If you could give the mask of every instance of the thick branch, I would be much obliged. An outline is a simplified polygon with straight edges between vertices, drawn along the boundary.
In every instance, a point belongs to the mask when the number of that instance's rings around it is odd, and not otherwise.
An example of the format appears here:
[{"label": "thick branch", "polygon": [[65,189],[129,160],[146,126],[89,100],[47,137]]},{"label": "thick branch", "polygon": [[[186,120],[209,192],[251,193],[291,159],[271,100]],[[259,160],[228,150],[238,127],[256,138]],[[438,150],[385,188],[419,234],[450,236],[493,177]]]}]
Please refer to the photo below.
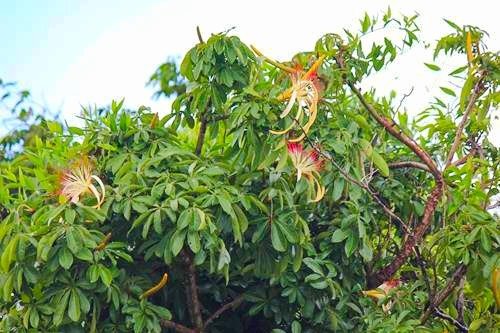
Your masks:
[{"label": "thick branch", "polygon": [[[192,323],[197,331],[202,331],[204,325],[203,322],[203,318],[201,312],[201,304],[199,299],[197,282],[196,279],[196,269],[193,258],[193,255],[189,249],[184,248],[181,252],[181,258],[185,267],[187,276],[186,291],[188,310]],[[201,114],[201,122],[196,145],[195,152],[197,156],[201,155],[207,128],[207,118],[205,114]]]},{"label": "thick branch", "polygon": [[240,305],[244,300],[244,296],[240,295],[232,301],[226,304],[221,307],[208,318],[205,322],[203,329],[205,330],[214,320],[218,318],[221,314],[230,309],[234,309]]},{"label": "thick branch", "polygon": [[379,114],[372,105],[368,103],[357,87],[351,82],[347,81],[347,83],[350,88],[357,97],[363,106],[378,123],[382,126],[393,136],[412,150],[428,168],[430,173],[434,175],[435,178],[442,178],[441,173],[438,169],[435,163],[427,152],[413,139],[408,136],[403,132],[396,128],[396,125],[394,121]]},{"label": "thick branch", "polygon": [[162,319],[161,324],[163,327],[173,329],[177,332],[182,333],[198,333],[194,330],[177,323],[167,320],[163,320]]},{"label": "thick branch", "polygon": [[408,168],[414,168],[429,172],[431,172],[429,168],[424,164],[419,162],[413,161],[402,161],[400,162],[388,163],[389,168],[393,169]]},{"label": "thick branch", "polygon": [[195,155],[200,156],[201,154],[204,141],[207,129],[207,120],[205,115],[201,115],[201,120],[200,127],[195,150]]},{"label": "thick branch", "polygon": [[375,287],[390,279],[407,260],[411,254],[415,246],[420,242],[431,223],[433,218],[434,212],[441,197],[443,192],[443,184],[442,180],[438,180],[426,203],[422,219],[419,225],[414,229],[413,233],[409,234],[400,251],[388,265],[378,271],[372,276],[369,279],[369,287]]},{"label": "thick branch", "polygon": [[201,305],[198,294],[198,290],[196,278],[196,269],[193,258],[192,254],[187,249],[183,249],[181,253],[181,257],[183,261],[186,268],[188,293],[187,294],[188,300],[188,304],[191,308],[190,313],[192,322],[196,330],[201,331],[203,327],[203,320],[201,312]]},{"label": "thick branch", "polygon": [[469,118],[471,112],[473,111],[475,104],[481,93],[482,82],[485,74],[487,73],[483,72],[474,87],[465,110],[461,121],[456,131],[454,140],[445,163],[445,168],[449,166],[459,146],[462,135],[463,130]]},{"label": "thick branch", "polygon": [[[414,247],[420,242],[432,221],[435,210],[444,190],[444,184],[443,177],[436,164],[427,152],[413,139],[397,128],[396,123],[391,119],[389,119],[378,113],[376,109],[366,100],[355,84],[346,79],[346,82],[351,90],[371,116],[394,137],[409,148],[428,168],[430,173],[434,176],[436,183],[426,203],[421,223],[415,229],[413,233],[408,235],[400,251],[392,261],[385,267],[375,273],[375,275],[370,277],[368,281],[369,287],[376,287],[393,276],[401,266],[405,263],[412,252]],[[341,53],[337,59],[337,63],[341,69],[346,70],[345,65]]]},{"label": "thick branch", "polygon": [[423,325],[441,303],[446,300],[446,299],[460,282],[460,281],[465,274],[467,270],[467,268],[464,264],[460,264],[455,271],[446,286],[439,292],[435,296],[430,302],[428,307],[420,319]]}]

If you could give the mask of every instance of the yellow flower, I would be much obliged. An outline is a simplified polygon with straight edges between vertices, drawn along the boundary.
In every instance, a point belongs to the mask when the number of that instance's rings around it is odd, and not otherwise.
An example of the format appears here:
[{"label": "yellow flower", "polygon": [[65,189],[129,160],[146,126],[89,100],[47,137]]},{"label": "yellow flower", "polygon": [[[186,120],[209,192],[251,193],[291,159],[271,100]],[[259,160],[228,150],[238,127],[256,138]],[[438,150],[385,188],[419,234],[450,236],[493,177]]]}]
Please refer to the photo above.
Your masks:
[{"label": "yellow flower", "polygon": [[[60,185],[61,185],[60,194],[65,197],[73,203],[79,202],[82,195],[86,193],[91,193],[96,198],[97,202],[93,207],[98,209],[104,201],[105,195],[105,188],[101,179],[97,176],[93,174],[93,166],[87,158],[82,158],[75,163],[71,168],[63,172]],[[94,180],[98,184],[100,191],[93,185]]]},{"label": "yellow flower", "polygon": [[316,202],[320,201],[323,197],[325,193],[325,189],[319,182],[317,178],[318,172],[322,169],[323,165],[323,160],[319,158],[317,151],[313,150],[304,150],[300,143],[293,142],[289,142],[287,146],[289,155],[291,159],[293,164],[297,171],[297,182],[301,179],[302,175],[312,182],[314,187],[316,188],[316,194],[315,199],[311,202]]}]

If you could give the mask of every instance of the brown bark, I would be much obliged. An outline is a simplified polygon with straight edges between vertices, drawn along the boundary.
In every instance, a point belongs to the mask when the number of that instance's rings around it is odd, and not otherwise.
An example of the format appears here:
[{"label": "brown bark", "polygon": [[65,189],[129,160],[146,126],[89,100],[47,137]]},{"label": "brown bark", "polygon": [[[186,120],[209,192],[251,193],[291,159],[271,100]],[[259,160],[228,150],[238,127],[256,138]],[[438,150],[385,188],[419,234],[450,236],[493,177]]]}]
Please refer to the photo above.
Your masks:
[{"label": "brown bark", "polygon": [[421,222],[407,238],[399,252],[388,265],[376,272],[371,276],[369,278],[368,283],[368,287],[371,288],[377,287],[385,281],[389,280],[407,260],[411,254],[414,248],[422,239],[426,231],[432,222],[434,214],[434,212],[443,192],[443,183],[442,180],[437,182],[426,203],[423,216]]},{"label": "brown bark", "polygon": [[244,300],[244,299],[243,295],[240,295],[232,301],[224,305],[215,312],[205,321],[204,328],[205,329],[216,319],[224,312],[230,309],[234,309],[240,305]]}]

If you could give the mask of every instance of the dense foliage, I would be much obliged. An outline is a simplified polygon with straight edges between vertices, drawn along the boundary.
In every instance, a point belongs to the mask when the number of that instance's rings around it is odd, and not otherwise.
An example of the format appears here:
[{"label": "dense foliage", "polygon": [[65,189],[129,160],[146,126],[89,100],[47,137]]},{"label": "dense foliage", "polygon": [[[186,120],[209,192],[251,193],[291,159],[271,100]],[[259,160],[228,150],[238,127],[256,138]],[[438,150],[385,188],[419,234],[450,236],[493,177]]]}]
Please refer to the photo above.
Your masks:
[{"label": "dense foliage", "polygon": [[[45,134],[32,136],[20,152],[0,162],[0,330],[7,332],[284,332],[415,332],[472,331],[492,332],[498,329],[499,285],[500,270],[498,216],[494,214],[498,183],[499,150],[488,141],[491,113],[498,106],[499,58],[483,44],[484,31],[472,26],[460,27],[448,21],[453,32],[436,42],[435,57],[461,56],[464,65],[450,73],[451,87],[441,87],[442,94],[414,119],[399,107],[401,92],[381,97],[373,90],[361,92],[357,86],[373,72],[381,71],[419,41],[416,17],[393,18],[389,10],[378,20],[367,15],[361,20],[361,31],[327,34],[318,40],[313,50],[297,54],[288,64],[273,61],[226,32],[202,40],[187,53],[180,66],[168,61],[152,75],[150,83],[159,87],[156,97],[175,95],[172,110],[164,119],[144,108],[134,111],[124,110],[120,101],[105,109],[83,110],[84,127],[66,127],[49,119],[36,124]],[[441,70],[426,58],[426,70]]]}]

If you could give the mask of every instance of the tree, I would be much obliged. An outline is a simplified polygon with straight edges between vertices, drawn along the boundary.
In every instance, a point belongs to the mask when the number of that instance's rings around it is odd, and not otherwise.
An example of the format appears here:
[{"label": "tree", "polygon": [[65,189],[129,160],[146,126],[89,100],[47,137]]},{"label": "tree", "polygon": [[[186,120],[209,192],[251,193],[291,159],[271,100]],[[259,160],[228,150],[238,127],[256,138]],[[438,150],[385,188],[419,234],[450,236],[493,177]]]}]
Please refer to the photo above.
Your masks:
[{"label": "tree", "polygon": [[[499,57],[483,45],[484,30],[447,21],[453,32],[436,42],[435,57],[463,54],[464,64],[449,74],[455,85],[448,87],[414,120],[398,107],[397,93],[380,98],[374,90],[360,92],[359,83],[373,72],[383,70],[403,52],[420,41],[415,16],[393,19],[389,9],[381,19],[364,15],[359,33],[328,34],[319,39],[313,50],[297,54],[288,64],[275,61],[226,32],[202,39],[186,54],[179,68],[172,62],[162,65],[150,80],[161,84],[156,96],[176,94],[171,113],[161,119],[145,107],[135,111],[123,110],[122,102],[113,102],[108,110],[84,109],[85,125],[81,128],[46,125],[47,136],[37,137],[11,160],[0,162],[0,202],[1,206],[0,243],[1,326],[4,331],[175,332],[322,332],[326,331],[391,332],[493,331],[498,328],[499,291],[498,218],[494,213],[498,184],[498,149],[487,140],[492,110],[498,107]],[[399,40],[384,37],[367,49],[363,42],[376,31],[384,33],[392,29],[400,33]],[[436,64],[427,63],[428,70],[441,70]]]}]

